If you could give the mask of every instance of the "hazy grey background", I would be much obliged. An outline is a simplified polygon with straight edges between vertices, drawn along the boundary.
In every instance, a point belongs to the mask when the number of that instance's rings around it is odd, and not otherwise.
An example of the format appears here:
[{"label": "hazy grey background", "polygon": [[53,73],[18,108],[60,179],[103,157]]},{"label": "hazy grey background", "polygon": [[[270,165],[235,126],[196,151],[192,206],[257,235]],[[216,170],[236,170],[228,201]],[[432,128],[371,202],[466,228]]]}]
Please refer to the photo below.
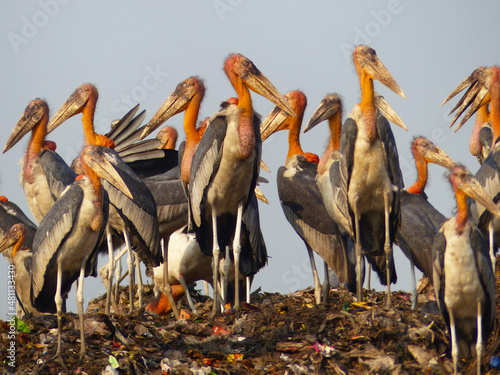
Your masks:
[{"label": "hazy grey background", "polygon": [[[494,1],[470,2],[442,1],[438,3],[397,0],[344,2],[275,0],[219,0],[175,2],[171,1],[99,1],[42,0],[29,2],[4,2],[0,19],[0,121],[2,132],[2,146],[30,100],[37,97],[46,98],[53,114],[76,87],[85,82],[95,83],[100,92],[95,120],[96,132],[107,133],[111,120],[121,117],[131,106],[140,103],[149,119],[181,80],[193,75],[204,78],[207,90],[199,117],[210,116],[218,107],[220,102],[235,94],[221,68],[228,53],[239,52],[250,58],[283,94],[294,89],[304,90],[309,104],[304,117],[306,122],[327,92],[337,92],[343,96],[345,117],[360,98],[359,85],[351,57],[352,47],[361,43],[370,45],[403,89],[407,97],[406,101],[376,82],[376,88],[396,110],[409,128],[408,133],[394,126],[405,184],[411,186],[416,176],[409,145],[414,135],[426,135],[454,158],[476,171],[479,165],[467,150],[473,119],[457,134],[448,128],[450,120],[448,113],[454,103],[440,108],[441,101],[476,67],[498,63],[499,22],[500,4]],[[270,201],[270,205],[261,205],[261,222],[270,258],[269,263],[255,278],[254,288],[261,286],[264,291],[287,293],[313,284],[305,246],[284,217],[276,190],[276,170],[286,161],[287,133],[274,135],[264,144],[263,158],[273,172],[261,174],[271,182],[261,188]],[[16,203],[31,217],[18,177],[27,138],[6,154],[1,156],[0,193]],[[79,115],[57,129],[49,138],[57,142],[59,154],[69,163],[79,151],[83,143],[82,125]],[[431,175],[427,193],[431,202],[446,215],[450,217],[455,207],[449,183],[444,180],[442,168],[430,166]],[[304,151],[320,154],[324,151],[328,133],[326,123],[301,137]],[[398,283],[393,289],[410,290],[409,264],[396,247]],[[88,278],[85,282],[85,302],[105,292],[101,279]],[[254,109],[265,117],[275,106],[269,102],[254,95]],[[167,122],[179,130],[181,142],[184,138],[181,114]],[[4,271],[2,283],[6,282],[7,261],[0,257],[0,266]],[[6,301],[6,287],[0,287],[0,301]],[[6,303],[0,303],[0,319],[5,317]],[[73,292],[68,307],[76,311]]]}]

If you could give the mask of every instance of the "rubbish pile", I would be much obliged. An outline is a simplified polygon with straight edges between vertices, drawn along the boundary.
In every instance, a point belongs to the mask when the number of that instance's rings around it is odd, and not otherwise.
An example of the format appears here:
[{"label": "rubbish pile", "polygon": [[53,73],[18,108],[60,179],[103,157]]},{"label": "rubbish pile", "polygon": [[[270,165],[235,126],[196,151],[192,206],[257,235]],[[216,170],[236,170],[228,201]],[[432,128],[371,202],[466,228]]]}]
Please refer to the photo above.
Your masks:
[{"label": "rubbish pile", "polygon": [[[16,334],[15,368],[10,367],[7,357],[9,326],[7,322],[2,322],[0,336],[2,360],[0,366],[0,373],[33,374],[37,373],[114,374],[296,374],[452,374],[452,363],[448,353],[449,339],[436,303],[421,294],[416,311],[411,311],[411,294],[404,292],[393,292],[393,308],[385,310],[385,293],[365,290],[365,303],[355,303],[352,294],[342,287],[330,291],[328,303],[320,306],[315,305],[313,290],[309,289],[286,295],[258,292],[252,294],[252,305],[243,303],[240,313],[227,312],[211,320],[212,300],[205,298],[196,304],[198,316],[190,312],[184,299],[180,301],[182,319],[176,321],[172,313],[162,317],[150,312],[138,311],[131,315],[103,314],[104,296],[91,301],[85,317],[85,327],[88,356],[83,362],[79,361],[79,341],[78,316],[74,314],[63,314],[63,352],[68,371],[52,360],[57,340],[57,320],[55,314],[23,319],[30,331]],[[496,330],[486,346],[482,368],[490,370],[490,361],[497,353],[500,336]],[[463,374],[475,369],[474,359],[460,364]],[[500,370],[491,369],[490,374],[500,373]],[[126,307],[128,301],[124,300],[119,304]],[[153,294],[149,289],[145,297]]]}]

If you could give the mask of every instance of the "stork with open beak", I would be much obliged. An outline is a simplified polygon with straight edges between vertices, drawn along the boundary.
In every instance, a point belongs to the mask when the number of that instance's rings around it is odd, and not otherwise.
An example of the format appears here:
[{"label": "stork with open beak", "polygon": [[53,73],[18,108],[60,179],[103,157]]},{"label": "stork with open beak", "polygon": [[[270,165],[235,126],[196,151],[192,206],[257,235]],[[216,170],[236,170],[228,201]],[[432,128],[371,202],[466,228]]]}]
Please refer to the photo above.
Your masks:
[{"label": "stork with open beak", "polygon": [[428,176],[428,163],[434,163],[452,170],[456,163],[443,151],[432,142],[424,137],[417,137],[412,141],[411,148],[417,171],[417,181],[407,189],[401,190],[401,201],[400,205],[401,217],[401,227],[397,237],[397,243],[405,255],[410,260],[412,279],[412,309],[416,309],[417,297],[416,283],[414,267],[416,266],[432,283],[433,273],[433,262],[432,247],[433,239],[447,218],[438,211],[428,200],[424,190],[427,184]]},{"label": "stork with open beak", "polygon": [[432,248],[433,252],[434,266],[433,282],[437,301],[451,337],[451,350],[454,366],[454,373],[457,374],[459,354],[468,359],[475,346],[477,366],[477,374],[481,373],[481,359],[483,348],[483,342],[486,342],[493,329],[496,308],[495,287],[495,279],[491,261],[488,252],[488,244],[471,217],[468,207],[466,195],[485,207],[496,217],[500,219],[500,212],[495,204],[488,196],[479,183],[464,166],[458,165],[452,171],[449,178],[454,191],[457,204],[457,214],[444,223],[434,239]]},{"label": "stork with open beak", "polygon": [[[472,116],[483,107],[489,105],[490,110],[489,119],[492,128],[491,145],[491,150],[484,162],[474,176],[481,185],[488,196],[498,204],[498,195],[500,191],[500,144],[497,142],[500,135],[500,66],[492,66],[488,68],[478,68],[452,92],[449,97],[453,96],[469,85],[468,89],[452,111],[457,110],[455,119],[467,111],[458,128],[462,126],[468,118]],[[490,255],[494,271],[496,262],[496,252],[500,243],[500,221],[494,216],[482,205],[472,200],[470,208],[471,215],[476,221],[484,236],[488,238],[490,249]]]},{"label": "stork with open beak", "polygon": [[84,174],[79,176],[74,183],[67,188],[41,222],[33,242],[33,253],[32,288],[31,293],[33,304],[41,312],[57,310],[58,322],[58,340],[56,357],[61,359],[61,319],[62,295],[68,292],[73,282],[78,279],[76,296],[80,323],[81,340],[80,359],[86,354],[83,320],[83,279],[89,271],[86,267],[90,260],[95,254],[105,230],[108,218],[109,202],[106,191],[102,188],[100,177],[106,180],[129,198],[132,194],[119,174],[103,154],[101,148],[87,144],[82,151],[82,163]]},{"label": "stork with open beak", "polygon": [[9,269],[14,272],[14,280],[15,292],[17,300],[16,314],[20,318],[26,314],[30,313],[36,316],[41,314],[32,304],[30,292],[31,288],[31,280],[30,275],[32,267],[32,250],[26,245],[29,242],[28,233],[33,237],[34,233],[29,232],[26,226],[19,222],[11,227],[0,240],[0,251],[9,261],[14,268]]},{"label": "stork with open beak", "polygon": [[[120,175],[127,185],[132,194],[127,196],[103,180],[103,187],[108,193],[111,205],[109,227],[118,233],[122,234],[129,252],[129,276],[131,280],[129,284],[129,291],[130,309],[133,310],[134,258],[131,245],[148,269],[157,266],[161,260],[156,203],[149,189],[143,182],[120,158],[115,152],[108,148],[106,152],[109,161],[114,163],[115,168],[119,168]],[[116,143],[105,136],[96,134],[94,130],[94,114],[99,92],[92,84],[86,83],[77,88],[51,119],[48,125],[49,133],[70,117],[82,113],[82,120],[85,139],[85,143],[102,147],[114,147]],[[113,273],[114,267],[113,250],[111,245],[111,229],[108,233],[108,251]]]},{"label": "stork with open beak", "polygon": [[24,135],[31,131],[31,136],[25,154],[21,176],[21,184],[26,196],[28,205],[35,219],[39,224],[66,187],[74,181],[76,175],[58,154],[54,152],[55,148],[45,140],[47,133],[47,126],[49,118],[49,109],[47,103],[41,99],[35,99],[29,103],[20,119],[10,135],[3,152],[7,152],[22,139]]},{"label": "stork with open beak", "polygon": [[361,261],[363,255],[386,255],[386,280],[380,281],[387,286],[387,307],[391,305],[390,283],[395,283],[397,278],[392,257],[392,245],[400,226],[399,193],[403,186],[403,179],[399,164],[396,142],[387,120],[376,108],[373,80],[378,80],[399,95],[406,98],[399,86],[378,58],[374,50],[364,45],[360,45],[354,50],[353,58],[361,85],[361,103],[355,106],[342,128],[340,147],[340,160],[339,167],[341,179],[341,193],[338,199],[342,201],[343,212],[346,219],[341,225],[346,225],[345,230],[353,234],[357,260],[357,299],[362,302]]},{"label": "stork with open beak", "polygon": [[255,197],[254,190],[259,172],[261,153],[260,121],[255,117],[250,94],[250,89],[267,98],[294,116],[293,110],[285,99],[271,83],[250,60],[239,54],[232,54],[225,61],[224,70],[238,95],[238,104],[229,106],[213,115],[193,157],[190,174],[189,197],[194,229],[203,252],[214,257],[213,267],[214,283],[214,314],[218,312],[217,284],[219,269],[220,250],[229,246],[233,248],[235,268],[235,308],[239,308],[239,274],[241,266],[243,275],[253,267],[245,268],[253,262],[253,255],[242,254],[242,264],[240,265],[242,219],[246,208]]},{"label": "stork with open beak", "polygon": [[[307,99],[301,91],[296,90],[284,94],[286,98],[298,117],[293,117],[278,107],[271,112],[261,125],[262,142],[272,134],[281,130],[289,130],[288,141],[289,146],[285,166],[280,167],[277,173],[277,182],[280,201],[285,216],[305,244],[308,252],[314,279],[316,303],[320,303],[322,298],[325,303],[329,292],[328,267],[335,271],[341,284],[349,279],[347,243],[348,235],[342,236],[337,225],[326,211],[316,179],[319,159],[316,154],[307,153],[302,150],[299,139],[303,116],[307,103]],[[325,262],[325,281],[322,292],[317,270],[315,265],[313,251],[317,253]],[[332,112],[341,114],[342,106],[339,96],[328,104]]]},{"label": "stork with open beak", "polygon": [[469,108],[469,110],[462,119],[455,131],[458,131],[473,114],[477,111],[477,116],[470,139],[469,150],[472,155],[477,157],[479,163],[482,164],[489,153],[492,146],[492,129],[489,123],[489,117],[488,102],[484,100],[491,84],[492,72],[489,68],[483,66],[476,69],[451,92],[441,105],[443,105],[463,90],[468,87],[467,91],[450,112],[450,114],[457,111],[450,125],[451,128],[461,115]]}]

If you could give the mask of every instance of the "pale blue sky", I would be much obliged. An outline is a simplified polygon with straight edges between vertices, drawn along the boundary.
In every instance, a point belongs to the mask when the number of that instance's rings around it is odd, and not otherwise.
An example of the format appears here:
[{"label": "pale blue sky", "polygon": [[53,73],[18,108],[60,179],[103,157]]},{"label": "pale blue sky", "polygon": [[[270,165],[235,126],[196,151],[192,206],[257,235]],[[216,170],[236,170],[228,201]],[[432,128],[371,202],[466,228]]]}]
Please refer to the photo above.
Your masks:
[{"label": "pale blue sky", "polygon": [[[216,111],[220,102],[235,94],[221,68],[228,53],[239,52],[251,59],[282,93],[296,89],[304,90],[309,104],[304,117],[306,122],[327,92],[337,92],[344,97],[344,115],[348,114],[360,97],[359,84],[349,51],[358,43],[368,44],[373,48],[406,94],[406,101],[376,82],[376,88],[395,109],[409,128],[408,132],[394,128],[405,183],[408,187],[416,176],[409,146],[413,135],[426,135],[454,158],[476,172],[478,164],[468,151],[472,120],[458,134],[448,128],[450,120],[448,113],[454,103],[440,107],[442,101],[475,67],[499,63],[497,44],[500,34],[500,4],[492,0],[478,3],[453,1],[423,2],[405,0],[341,2],[276,0],[272,2],[260,0],[218,0],[179,2],[162,0],[138,1],[102,1],[41,0],[33,2],[6,2],[2,8],[0,27],[0,83],[0,120],[4,143],[29,101],[37,97],[46,98],[53,114],[76,87],[85,82],[94,83],[100,91],[95,123],[98,132],[107,132],[111,120],[118,118],[137,102],[146,110],[148,120],[179,82],[194,74],[205,80],[207,90],[200,116],[205,117]],[[273,172],[261,174],[271,182],[261,188],[271,202],[269,206],[261,205],[261,224],[270,256],[269,265],[256,276],[254,286],[266,291],[288,293],[312,284],[305,247],[286,220],[280,206],[275,182],[277,169],[285,162],[287,139],[284,133],[275,135],[264,144],[263,158]],[[1,156],[0,193],[16,203],[31,217],[19,180],[20,164],[27,140],[23,140],[6,154]],[[48,138],[57,142],[60,155],[68,162],[79,152],[83,137],[80,118],[76,116],[58,129]],[[441,168],[430,166],[430,183],[427,190],[430,200],[445,216],[450,216],[454,208],[451,190]],[[328,132],[325,124],[304,135],[301,142],[305,151],[320,154],[324,151]],[[410,290],[409,267],[399,249],[395,248],[399,282],[393,289]],[[105,292],[99,278],[85,281],[85,302]],[[265,116],[275,107],[272,103],[254,95],[255,110]],[[182,141],[182,116],[176,116],[168,122],[179,130]],[[6,288],[0,287],[0,300],[6,300]],[[7,262],[1,257],[0,266],[7,270]],[[69,306],[75,312],[74,298],[72,294]],[[6,310],[0,307],[0,317],[4,317]]]}]

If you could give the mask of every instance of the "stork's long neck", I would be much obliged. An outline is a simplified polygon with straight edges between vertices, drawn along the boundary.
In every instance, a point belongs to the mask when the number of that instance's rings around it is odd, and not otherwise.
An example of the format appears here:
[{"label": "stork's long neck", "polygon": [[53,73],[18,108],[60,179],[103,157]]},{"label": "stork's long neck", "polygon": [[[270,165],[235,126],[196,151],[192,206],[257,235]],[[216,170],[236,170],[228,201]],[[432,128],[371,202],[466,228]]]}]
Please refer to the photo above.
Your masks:
[{"label": "stork's long neck", "polygon": [[242,159],[246,159],[251,156],[255,148],[256,142],[256,137],[253,122],[253,110],[250,92],[247,86],[240,77],[236,76],[236,80],[234,86],[235,89],[238,94],[238,107],[240,108],[241,112],[239,119],[239,124],[238,128],[239,136],[239,157]]},{"label": "stork's long neck", "polygon": [[34,182],[32,173],[33,163],[38,157],[43,149],[44,145],[44,141],[47,133],[47,126],[49,118],[48,114],[44,114],[42,118],[38,124],[33,128],[32,132],[31,137],[28,144],[23,167],[24,176],[26,181],[30,184]]},{"label": "stork's long neck", "polygon": [[321,159],[318,165],[318,173],[323,174],[326,170],[326,166],[329,158],[332,153],[340,148],[341,122],[341,111],[337,111],[333,116],[328,119],[328,123],[330,132],[330,137],[329,141],[328,146]]},{"label": "stork's long neck", "polygon": [[200,94],[195,94],[195,95],[190,102],[185,112],[184,121],[184,128],[186,135],[186,139],[185,148],[181,164],[181,177],[184,183],[188,185],[190,178],[190,173],[192,160],[194,153],[201,138],[200,133],[196,128],[196,123],[198,116],[202,98]]},{"label": "stork's long neck", "polygon": [[20,249],[24,242],[25,236],[26,235],[22,234],[21,235],[14,245],[13,248],[11,256],[12,258],[13,263],[14,263],[14,259],[17,252]]},{"label": "stork's long neck", "polygon": [[457,207],[456,222],[455,227],[458,233],[462,234],[468,219],[468,208],[467,204],[466,195],[463,191],[459,189],[455,189],[455,194],[457,203]]},{"label": "stork's long neck", "polygon": [[82,156],[82,165],[84,173],[89,179],[93,188],[93,192],[94,196],[93,203],[96,209],[96,214],[92,221],[91,226],[94,231],[100,230],[101,226],[105,224],[103,216],[102,195],[102,187],[100,177],[84,162]]},{"label": "stork's long neck", "polygon": [[415,150],[414,150],[412,145],[412,153],[413,153],[417,170],[417,181],[411,186],[406,190],[410,193],[415,194],[421,194],[424,190],[426,186],[428,178],[428,164],[423,155]]},{"label": "stork's long neck", "polygon": [[367,74],[362,69],[359,75],[361,90],[361,94],[362,96],[360,105],[361,111],[363,117],[365,122],[366,132],[369,140],[372,142],[377,138],[376,125],[376,111],[373,79]]},{"label": "stork's long neck", "polygon": [[85,138],[85,144],[89,144],[96,145],[96,134],[94,128],[94,116],[96,105],[97,98],[90,96],[86,104],[83,108],[82,113],[82,119],[83,127]]},{"label": "stork's long neck", "polygon": [[470,152],[473,156],[477,156],[481,153],[482,149],[482,145],[481,141],[479,137],[479,133],[484,123],[488,122],[489,118],[489,114],[488,110],[487,105],[483,105],[478,109],[477,114],[476,120],[470,140],[469,148]]},{"label": "stork's long neck", "polygon": [[287,156],[287,160],[297,154],[305,155],[301,147],[300,142],[300,138],[299,140],[300,134],[301,125],[303,118],[303,114],[298,118],[289,118],[290,123],[289,128],[288,141],[289,147]]},{"label": "stork's long neck", "polygon": [[[498,86],[495,91],[495,95],[491,95],[490,114],[490,122],[492,126],[493,132],[493,144],[500,135],[500,95],[496,95],[499,91]],[[500,85],[500,83],[496,83],[495,85]]]}]

